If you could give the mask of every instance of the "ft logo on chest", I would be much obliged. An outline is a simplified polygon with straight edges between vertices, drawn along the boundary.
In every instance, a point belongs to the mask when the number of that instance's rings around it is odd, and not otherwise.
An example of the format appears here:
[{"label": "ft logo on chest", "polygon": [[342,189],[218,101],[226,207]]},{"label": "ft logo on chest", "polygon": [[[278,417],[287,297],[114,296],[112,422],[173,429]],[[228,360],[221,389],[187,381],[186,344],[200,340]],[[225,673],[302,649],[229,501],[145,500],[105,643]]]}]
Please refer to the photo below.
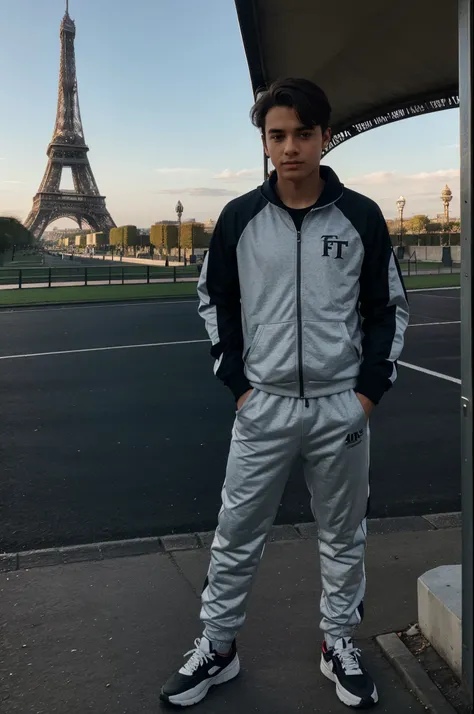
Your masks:
[{"label": "ft logo on chest", "polygon": [[337,235],[322,235],[323,249],[322,257],[332,257],[336,259],[343,259],[343,247],[347,247],[349,245],[348,241],[339,240]]}]

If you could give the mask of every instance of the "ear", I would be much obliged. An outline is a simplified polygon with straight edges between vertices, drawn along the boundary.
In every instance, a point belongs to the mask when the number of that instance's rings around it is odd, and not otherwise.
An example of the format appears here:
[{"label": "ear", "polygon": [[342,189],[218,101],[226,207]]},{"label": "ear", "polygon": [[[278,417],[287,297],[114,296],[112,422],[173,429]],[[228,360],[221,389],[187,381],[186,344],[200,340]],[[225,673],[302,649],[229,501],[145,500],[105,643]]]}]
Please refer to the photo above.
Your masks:
[{"label": "ear", "polygon": [[322,142],[323,150],[327,149],[332,137],[332,132],[330,128],[329,128],[323,133]]},{"label": "ear", "polygon": [[268,151],[264,134],[261,134],[261,138],[265,155],[269,158],[270,158],[270,155]]}]

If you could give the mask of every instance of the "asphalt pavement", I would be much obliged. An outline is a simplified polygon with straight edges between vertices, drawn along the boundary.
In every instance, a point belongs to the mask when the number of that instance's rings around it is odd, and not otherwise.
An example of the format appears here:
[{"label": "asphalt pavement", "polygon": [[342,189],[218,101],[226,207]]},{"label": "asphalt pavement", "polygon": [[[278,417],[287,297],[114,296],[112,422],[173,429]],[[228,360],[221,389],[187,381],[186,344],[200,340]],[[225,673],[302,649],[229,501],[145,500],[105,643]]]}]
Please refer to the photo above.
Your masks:
[{"label": "asphalt pavement", "polygon": [[[158,699],[162,683],[184,662],[183,657],[202,632],[198,618],[199,595],[209,560],[208,552],[203,549],[23,570],[0,574],[1,617],[0,674],[0,707],[2,714],[150,714],[162,711]],[[321,634],[318,627],[320,586],[316,539],[268,543],[249,602],[248,619],[238,640],[242,671],[237,679],[213,691],[192,711],[198,714],[268,714],[313,713],[344,714],[349,710],[336,699],[334,685],[321,676],[319,668]],[[405,687],[372,638],[382,633],[402,630],[417,619],[416,584],[418,576],[436,566],[459,562],[461,545],[460,529],[451,529],[369,535],[366,561],[368,585],[364,622],[358,629],[357,644],[362,648],[365,663],[375,680],[380,694],[379,714],[422,714],[426,710]]]},{"label": "asphalt pavement", "polygon": [[[0,402],[2,479],[0,483],[0,550],[10,551],[171,533],[212,530],[215,525],[235,408],[230,393],[214,378],[208,340],[193,300],[126,304],[14,309],[0,311]],[[394,516],[460,510],[460,479],[459,384],[402,366],[394,389],[384,397],[372,420],[371,516]],[[459,290],[411,293],[413,327],[409,328],[403,361],[457,379],[459,375]],[[277,523],[299,523],[311,520],[307,491],[298,468],[291,474],[278,516]]]}]

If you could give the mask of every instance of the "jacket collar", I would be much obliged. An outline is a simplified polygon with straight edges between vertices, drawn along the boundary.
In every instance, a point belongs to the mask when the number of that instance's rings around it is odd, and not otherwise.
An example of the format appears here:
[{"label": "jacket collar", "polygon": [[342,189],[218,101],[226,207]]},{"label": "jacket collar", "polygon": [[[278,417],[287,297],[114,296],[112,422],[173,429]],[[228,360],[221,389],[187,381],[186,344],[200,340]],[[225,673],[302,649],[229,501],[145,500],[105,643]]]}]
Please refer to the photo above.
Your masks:
[{"label": "jacket collar", "polygon": [[[344,187],[334,171],[329,166],[320,166],[320,176],[325,181],[325,185],[321,195],[313,208],[320,209],[333,204],[341,198],[343,193]],[[271,203],[284,209],[287,209],[279,197],[276,191],[277,176],[277,172],[273,171],[269,179],[262,184],[261,189],[263,196]]]}]

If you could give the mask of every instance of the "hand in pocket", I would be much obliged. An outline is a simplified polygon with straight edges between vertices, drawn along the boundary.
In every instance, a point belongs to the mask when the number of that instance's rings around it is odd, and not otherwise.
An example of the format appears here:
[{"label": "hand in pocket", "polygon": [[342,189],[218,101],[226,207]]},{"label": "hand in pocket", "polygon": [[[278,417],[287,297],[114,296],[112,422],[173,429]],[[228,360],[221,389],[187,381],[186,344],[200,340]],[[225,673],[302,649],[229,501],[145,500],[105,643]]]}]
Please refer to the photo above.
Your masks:
[{"label": "hand in pocket", "polygon": [[361,404],[363,408],[366,415],[367,419],[369,419],[375,406],[375,404],[368,398],[362,394],[355,392],[355,393]]},{"label": "hand in pocket", "polygon": [[240,410],[243,406],[249,397],[253,390],[254,389],[250,389],[241,396],[237,402],[237,410],[240,411]]}]

